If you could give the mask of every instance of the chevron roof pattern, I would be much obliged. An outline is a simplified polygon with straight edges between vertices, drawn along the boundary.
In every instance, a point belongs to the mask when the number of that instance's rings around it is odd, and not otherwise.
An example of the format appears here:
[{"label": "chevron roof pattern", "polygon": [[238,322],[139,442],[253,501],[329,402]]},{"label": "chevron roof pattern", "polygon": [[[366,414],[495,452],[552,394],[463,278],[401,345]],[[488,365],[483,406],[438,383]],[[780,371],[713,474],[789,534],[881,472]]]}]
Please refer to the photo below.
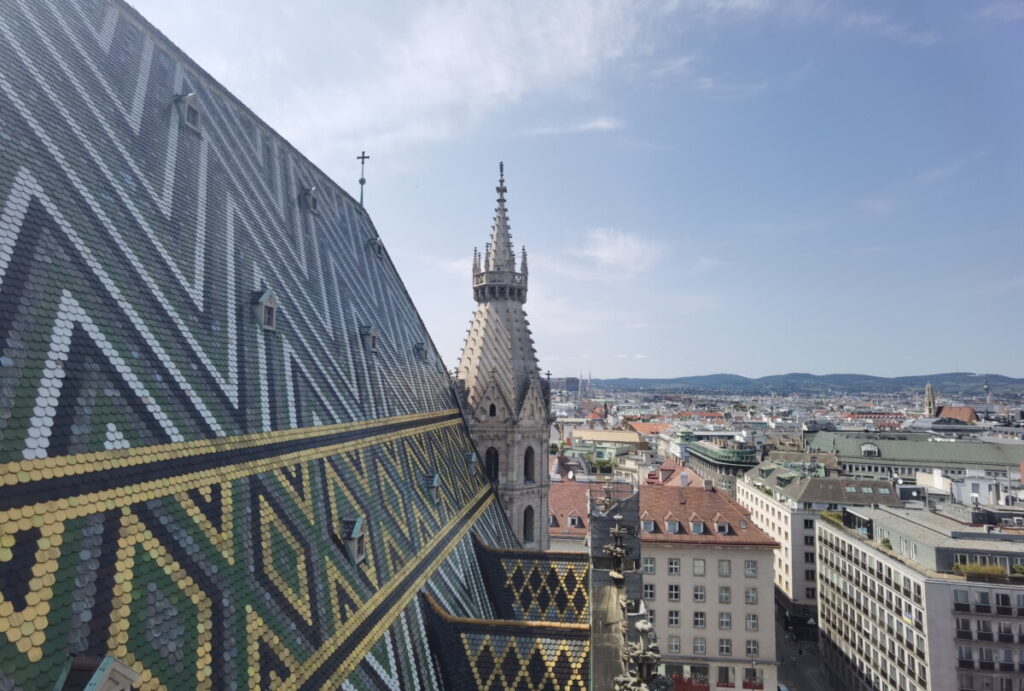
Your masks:
[{"label": "chevron roof pattern", "polygon": [[366,211],[121,0],[11,0],[0,5],[0,442],[0,689],[59,688],[70,656],[115,657],[137,670],[143,688],[439,688],[445,683],[417,595],[424,592],[448,616],[484,621],[496,616],[472,539],[503,549],[517,544],[477,463],[444,367]]}]

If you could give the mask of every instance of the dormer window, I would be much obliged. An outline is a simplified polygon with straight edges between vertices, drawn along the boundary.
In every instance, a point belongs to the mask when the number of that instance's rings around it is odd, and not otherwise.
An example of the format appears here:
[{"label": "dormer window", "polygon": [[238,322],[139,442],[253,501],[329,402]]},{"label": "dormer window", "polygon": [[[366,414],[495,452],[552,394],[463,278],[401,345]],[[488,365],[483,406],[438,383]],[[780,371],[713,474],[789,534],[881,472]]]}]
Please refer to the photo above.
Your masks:
[{"label": "dormer window", "polygon": [[680,533],[680,521],[670,520],[666,524],[667,532],[672,534],[676,534]]},{"label": "dormer window", "polygon": [[276,331],[276,324],[279,304],[275,294],[269,288],[257,294],[254,305],[254,309],[257,319],[264,330],[269,331]]},{"label": "dormer window", "polygon": [[198,99],[194,91],[189,93],[177,96],[175,99],[175,104],[178,110],[179,120],[182,125],[196,132],[200,132],[201,116]]},{"label": "dormer window", "polygon": [[439,493],[441,481],[439,474],[435,472],[430,476],[428,478],[427,485],[428,491],[432,500],[435,504],[439,502],[440,498],[440,493]]},{"label": "dormer window", "polygon": [[569,518],[569,527],[582,528],[583,526],[582,517],[575,515],[571,515]]},{"label": "dormer window", "polygon": [[379,352],[380,331],[376,327],[366,326],[360,326],[360,336],[365,353],[369,356]]},{"label": "dormer window", "polygon": [[880,449],[877,445],[870,443],[866,443],[861,445],[861,451],[862,457],[869,457],[874,458],[881,457]]},{"label": "dormer window", "polygon": [[425,362],[427,358],[427,352],[425,344],[422,342],[417,342],[413,348],[414,355],[417,360],[421,362]]},{"label": "dormer window", "polygon": [[716,532],[720,535],[725,535],[729,534],[729,524],[726,522],[716,522]]},{"label": "dormer window", "polygon": [[703,522],[697,521],[691,521],[691,532],[694,534],[704,534],[704,526]]},{"label": "dormer window", "polygon": [[557,518],[555,514],[553,513],[549,513],[549,525],[550,527],[554,527],[558,525]]},{"label": "dormer window", "polygon": [[642,520],[642,531],[649,533],[654,533],[655,529],[655,525],[653,520]]},{"label": "dormer window", "polygon": [[342,534],[341,538],[346,556],[355,564],[361,564],[365,559],[365,538],[363,517],[344,519],[342,522]]},{"label": "dormer window", "polygon": [[319,193],[316,186],[311,186],[302,190],[299,195],[299,203],[301,208],[306,212],[315,214],[319,212]]},{"label": "dormer window", "polygon": [[371,250],[376,256],[380,257],[384,257],[384,247],[383,243],[379,237],[374,237],[369,241],[368,245]]}]

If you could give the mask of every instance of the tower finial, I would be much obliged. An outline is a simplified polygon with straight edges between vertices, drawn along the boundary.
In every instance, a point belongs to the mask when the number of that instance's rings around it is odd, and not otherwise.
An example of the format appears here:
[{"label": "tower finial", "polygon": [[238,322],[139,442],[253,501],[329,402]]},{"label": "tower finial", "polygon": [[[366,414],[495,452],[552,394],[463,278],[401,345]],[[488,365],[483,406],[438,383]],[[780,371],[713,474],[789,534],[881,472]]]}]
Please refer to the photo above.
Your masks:
[{"label": "tower finial", "polygon": [[355,157],[361,162],[361,175],[358,181],[360,186],[360,201],[359,199],[360,206],[363,206],[363,194],[366,181],[365,176],[365,161],[370,158],[366,153],[364,149],[360,156]]}]

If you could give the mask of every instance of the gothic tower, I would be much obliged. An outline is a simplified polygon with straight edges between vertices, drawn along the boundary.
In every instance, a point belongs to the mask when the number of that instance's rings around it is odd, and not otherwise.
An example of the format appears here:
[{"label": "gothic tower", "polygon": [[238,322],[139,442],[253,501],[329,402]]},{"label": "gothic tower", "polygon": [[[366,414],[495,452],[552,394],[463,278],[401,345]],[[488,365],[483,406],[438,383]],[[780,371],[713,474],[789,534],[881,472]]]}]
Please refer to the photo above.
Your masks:
[{"label": "gothic tower", "polygon": [[927,382],[925,389],[925,399],[924,404],[926,417],[935,417],[937,412],[937,406],[933,388],[930,382]]},{"label": "gothic tower", "polygon": [[481,457],[482,468],[494,486],[514,531],[525,547],[545,550],[548,546],[548,457],[549,417],[548,395],[541,379],[533,341],[523,306],[527,296],[528,273],[526,251],[524,247],[518,271],[507,218],[503,167],[500,163],[497,206],[490,240],[482,256],[474,249],[472,274],[474,297],[477,305],[458,366],[457,383],[471,436]]}]

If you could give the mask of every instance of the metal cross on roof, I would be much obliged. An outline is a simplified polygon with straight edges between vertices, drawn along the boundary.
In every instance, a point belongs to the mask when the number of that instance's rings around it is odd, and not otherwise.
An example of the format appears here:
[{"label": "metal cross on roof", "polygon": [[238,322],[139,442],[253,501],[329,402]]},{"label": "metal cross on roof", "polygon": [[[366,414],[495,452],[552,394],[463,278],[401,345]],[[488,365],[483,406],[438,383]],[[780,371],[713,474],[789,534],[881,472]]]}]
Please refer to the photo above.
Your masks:
[{"label": "metal cross on roof", "polygon": [[365,171],[365,161],[370,158],[364,150],[357,158],[361,163],[361,176],[359,180],[360,188],[360,205],[363,206],[364,192],[364,188],[366,181],[364,173]]}]

